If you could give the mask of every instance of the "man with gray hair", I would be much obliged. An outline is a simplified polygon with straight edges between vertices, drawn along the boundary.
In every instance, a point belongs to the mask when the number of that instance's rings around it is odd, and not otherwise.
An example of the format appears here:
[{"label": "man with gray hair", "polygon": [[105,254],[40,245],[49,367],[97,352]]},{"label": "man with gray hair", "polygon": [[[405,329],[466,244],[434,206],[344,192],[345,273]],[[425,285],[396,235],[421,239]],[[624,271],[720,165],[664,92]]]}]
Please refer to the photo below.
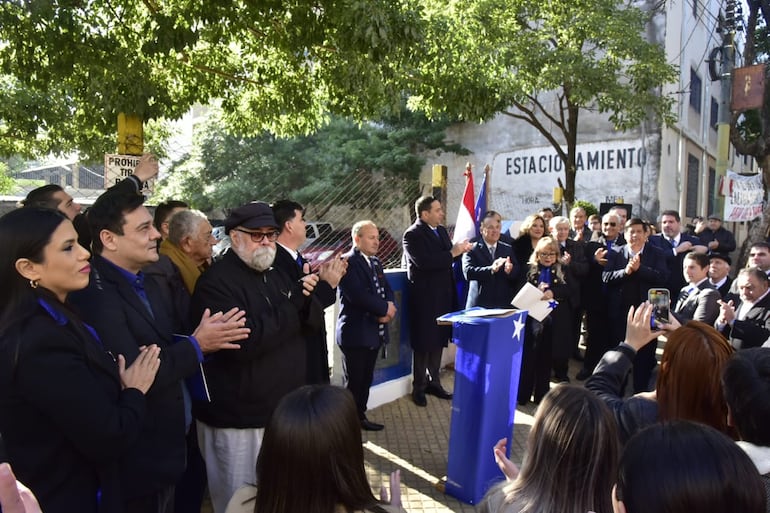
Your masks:
[{"label": "man with gray hair", "polygon": [[371,220],[357,221],[352,228],[353,248],[343,256],[348,262],[347,271],[339,283],[340,299],[340,309],[336,332],[336,340],[343,353],[343,363],[346,385],[351,392],[355,400],[362,429],[372,431],[383,430],[383,425],[369,420],[365,415],[377,357],[381,348],[389,342],[388,323],[395,317],[396,311],[394,294],[384,274],[382,266],[377,256],[380,241],[378,228]]},{"label": "man with gray hair", "polygon": [[606,285],[602,282],[602,273],[607,262],[607,256],[609,252],[616,251],[626,242],[621,239],[620,232],[622,228],[620,219],[616,214],[608,213],[602,216],[601,231],[593,233],[592,240],[586,243],[585,256],[589,263],[589,270],[581,287],[581,301],[585,308],[586,314],[586,327],[587,333],[585,341],[586,346],[583,367],[576,377],[579,381],[589,377],[605,352],[614,346],[610,336]]},{"label": "man with gray hair", "polygon": [[256,483],[255,462],[261,446],[265,426],[281,398],[305,383],[306,347],[303,333],[319,330],[324,313],[311,297],[318,282],[317,274],[309,274],[296,281],[291,280],[283,271],[274,267],[278,226],[270,206],[263,202],[252,202],[232,210],[225,222],[225,229],[231,239],[231,249],[199,277],[192,299],[191,313],[192,319],[208,308],[216,311],[225,305],[239,306],[248,312],[246,326],[251,329],[249,337],[227,356],[219,355],[209,358],[203,364],[211,401],[195,401],[193,411],[197,424],[200,448],[206,463],[209,487],[215,513],[223,513],[232,494],[245,483]]},{"label": "man with gray hair", "polygon": [[573,240],[582,242],[586,242],[590,240],[592,235],[592,231],[590,227],[586,225],[587,215],[585,209],[579,206],[575,206],[570,211],[569,216],[570,226],[569,237]]},{"label": "man with gray hair", "polygon": [[179,316],[187,321],[189,317],[190,298],[199,277],[208,266],[216,239],[212,235],[212,227],[205,215],[197,210],[179,210],[168,220],[169,237],[161,242],[159,248],[159,260],[143,268],[146,277],[157,283]]},{"label": "man with gray hair", "polygon": [[[216,242],[212,235],[212,228],[206,216],[201,211],[181,209],[172,214],[164,223],[167,237],[163,239],[159,247],[159,260],[143,268],[146,278],[156,282],[160,291],[166,296],[165,303],[172,305],[178,318],[182,319],[185,323],[184,329],[191,331],[192,327],[186,325],[189,321],[190,299],[196,283],[211,259],[212,247]],[[194,424],[190,424],[187,436],[187,463],[184,474],[176,486],[174,503],[176,511],[198,511],[201,507],[205,485],[205,467],[197,443],[197,432]],[[189,394],[185,398],[186,404],[190,404]],[[187,393],[186,387],[183,392]]]},{"label": "man with gray hair", "polygon": [[716,321],[715,326],[730,342],[735,349],[742,349],[761,346],[770,338],[770,301],[768,276],[764,271],[756,267],[741,269],[736,280],[741,299],[737,303],[732,300],[726,301],[718,301],[721,307],[719,316]]}]

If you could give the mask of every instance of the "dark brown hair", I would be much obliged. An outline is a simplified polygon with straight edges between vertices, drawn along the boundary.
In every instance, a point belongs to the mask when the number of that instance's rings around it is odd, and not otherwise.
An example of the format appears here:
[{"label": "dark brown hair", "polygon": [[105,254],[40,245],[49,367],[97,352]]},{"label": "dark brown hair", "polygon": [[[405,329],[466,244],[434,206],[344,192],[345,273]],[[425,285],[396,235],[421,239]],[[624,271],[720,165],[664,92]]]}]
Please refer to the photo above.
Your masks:
[{"label": "dark brown hair", "polygon": [[378,513],[385,513],[373,495],[366,476],[359,418],[353,397],[347,389],[328,385],[306,385],[285,396],[278,405],[266,429],[256,466],[258,482],[255,510],[260,513],[302,512],[307,513],[334,513],[336,505],[342,505],[348,511],[368,510]]}]

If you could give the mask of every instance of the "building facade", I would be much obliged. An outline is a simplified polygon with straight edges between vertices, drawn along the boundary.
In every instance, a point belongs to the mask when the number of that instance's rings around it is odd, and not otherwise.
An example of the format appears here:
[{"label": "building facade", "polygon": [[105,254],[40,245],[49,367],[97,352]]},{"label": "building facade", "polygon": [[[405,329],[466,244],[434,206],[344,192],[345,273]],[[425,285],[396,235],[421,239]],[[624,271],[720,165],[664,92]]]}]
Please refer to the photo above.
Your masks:
[{"label": "building facade", "polygon": [[[594,204],[618,202],[632,204],[633,214],[653,220],[665,209],[676,209],[687,219],[697,215],[707,215],[715,211],[714,199],[718,185],[716,170],[718,109],[721,96],[721,83],[709,80],[708,59],[712,49],[722,44],[722,35],[717,31],[720,2],[713,0],[673,0],[666,3],[648,26],[648,38],[664,46],[669,62],[679,68],[679,81],[664,87],[663,93],[675,97],[676,124],[667,128],[650,120],[629,131],[618,132],[603,114],[581,110],[579,122],[575,199],[589,201]],[[501,114],[483,124],[465,123],[454,125],[446,132],[449,139],[461,144],[473,152],[469,157],[445,153],[428,161],[421,176],[423,182],[430,183],[432,164],[447,165],[449,170],[447,201],[448,223],[453,223],[464,187],[463,171],[468,160],[473,164],[477,192],[486,163],[492,166],[490,207],[499,211],[506,219],[519,220],[543,207],[554,207],[554,188],[565,181],[564,167],[555,150],[541,134],[525,122]],[[758,172],[754,159],[741,157],[730,146],[728,168],[738,172]],[[646,1],[645,8],[652,8],[653,2]]]}]

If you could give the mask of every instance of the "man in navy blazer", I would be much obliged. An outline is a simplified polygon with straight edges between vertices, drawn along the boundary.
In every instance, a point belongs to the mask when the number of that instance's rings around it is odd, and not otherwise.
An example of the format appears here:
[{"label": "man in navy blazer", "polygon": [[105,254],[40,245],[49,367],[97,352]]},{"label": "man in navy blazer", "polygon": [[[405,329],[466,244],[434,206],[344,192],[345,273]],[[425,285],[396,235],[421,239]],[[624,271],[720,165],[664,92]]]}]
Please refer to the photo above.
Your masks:
[{"label": "man in navy blazer", "polygon": [[376,431],[383,429],[384,425],[368,420],[365,414],[376,361],[381,348],[389,342],[388,323],[395,317],[396,311],[394,294],[385,276],[380,262],[376,255],[379,248],[379,232],[377,226],[371,221],[365,220],[356,222],[352,229],[353,248],[342,257],[348,261],[347,273],[340,279],[339,287],[341,304],[336,331],[336,340],[343,353],[343,365],[346,383],[355,400],[362,429]]},{"label": "man in navy blazer", "polygon": [[109,352],[125,355],[127,366],[140,354],[140,347],[155,344],[161,347],[161,364],[156,379],[146,397],[147,415],[137,443],[122,459],[121,478],[125,513],[152,511],[162,513],[172,513],[174,488],[186,467],[186,430],[191,420],[189,402],[184,395],[182,380],[196,372],[204,354],[224,349],[235,349],[240,346],[232,343],[247,337],[249,329],[243,327],[245,312],[210,315],[204,315],[194,334],[175,343],[174,333],[179,333],[184,319],[177,319],[174,310],[157,284],[144,278],[143,267],[158,260],[157,242],[161,235],[153,226],[153,217],[143,205],[144,198],[139,193],[117,188],[108,191],[98,198],[90,210],[88,218],[92,228],[94,254],[88,287],[70,295],[69,300],[80,313],[84,321],[94,327]]},{"label": "man in navy blazer", "polygon": [[416,222],[406,230],[403,236],[404,254],[407,266],[410,322],[410,341],[413,351],[413,401],[420,407],[427,406],[426,393],[442,399],[451,399],[453,395],[441,387],[439,376],[442,352],[451,337],[451,326],[437,326],[436,319],[442,315],[459,309],[456,286],[452,266],[453,261],[473,247],[467,239],[453,244],[445,227],[440,224],[444,218],[444,212],[440,201],[430,196],[422,196],[415,203]]},{"label": "man in navy blazer", "polygon": [[512,300],[517,290],[520,270],[511,246],[500,240],[501,226],[499,215],[493,211],[488,211],[484,216],[481,225],[481,238],[474,244],[472,250],[463,255],[463,273],[469,285],[466,307],[481,306],[487,308],[510,308]]},{"label": "man in navy blazer", "polygon": [[[648,243],[649,227],[644,221],[638,218],[632,218],[626,223],[625,238],[628,243],[617,251],[606,252],[606,263],[602,275],[603,282],[607,284],[608,308],[611,334],[613,343],[618,344],[624,340],[627,314],[631,306],[637,307],[648,299],[648,289],[663,287],[667,281],[669,272],[667,267],[665,254],[657,248]],[[633,379],[634,393],[652,390],[650,383],[652,372],[657,363],[655,356],[656,344],[649,344],[637,352],[634,364]]]},{"label": "man in navy blazer", "polygon": [[669,271],[669,277],[664,287],[669,290],[673,300],[681,290],[687,283],[682,273],[684,257],[690,252],[707,254],[708,248],[699,238],[681,231],[681,221],[679,213],[674,210],[664,210],[660,218],[660,225],[662,233],[653,235],[649,238],[649,244],[663,251],[666,255],[666,261]]},{"label": "man in navy blazer", "polygon": [[[279,231],[276,247],[276,254],[273,266],[282,270],[295,282],[310,272],[309,262],[302,256],[299,250],[306,240],[306,222],[304,216],[304,207],[299,203],[289,200],[279,200],[271,205]],[[322,322],[319,329],[305,334],[306,346],[306,384],[330,383],[329,373],[326,324]],[[322,311],[336,302],[339,279],[345,273],[346,263],[342,260],[335,258],[322,264],[318,269],[319,281],[310,300],[318,302]]]}]

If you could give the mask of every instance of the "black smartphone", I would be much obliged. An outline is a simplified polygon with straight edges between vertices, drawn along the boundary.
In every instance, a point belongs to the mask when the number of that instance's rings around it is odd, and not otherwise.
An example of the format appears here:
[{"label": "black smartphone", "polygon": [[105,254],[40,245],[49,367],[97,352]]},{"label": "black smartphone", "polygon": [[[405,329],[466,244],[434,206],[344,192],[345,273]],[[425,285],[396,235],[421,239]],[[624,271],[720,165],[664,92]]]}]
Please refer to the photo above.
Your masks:
[{"label": "black smartphone", "polygon": [[663,288],[654,288],[648,290],[648,300],[653,306],[653,311],[650,323],[652,329],[660,329],[661,325],[669,323],[670,309],[670,290]]}]

